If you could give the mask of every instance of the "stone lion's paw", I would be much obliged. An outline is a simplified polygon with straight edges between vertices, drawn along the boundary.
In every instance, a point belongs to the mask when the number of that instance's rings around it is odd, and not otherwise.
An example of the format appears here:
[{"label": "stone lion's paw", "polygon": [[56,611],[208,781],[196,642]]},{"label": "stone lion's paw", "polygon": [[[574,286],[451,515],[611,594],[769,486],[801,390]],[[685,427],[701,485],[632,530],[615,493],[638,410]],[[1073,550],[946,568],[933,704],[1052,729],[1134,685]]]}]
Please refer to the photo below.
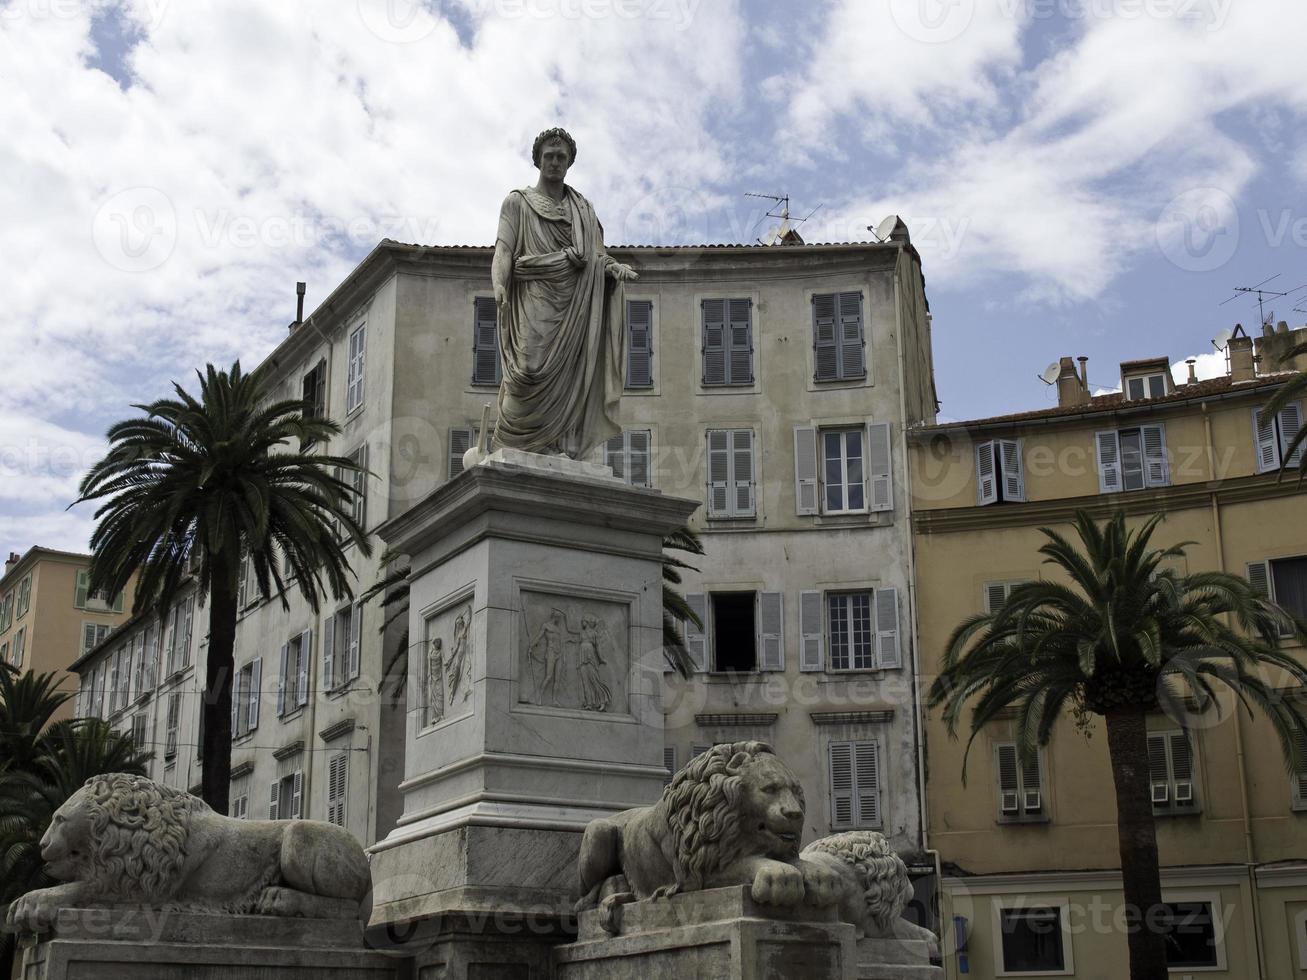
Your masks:
[{"label": "stone lion's paw", "polygon": [[804,895],[804,876],[800,869],[790,865],[773,862],[762,867],[754,878],[751,893],[754,900],[762,904],[781,906],[794,906],[802,902]]},{"label": "stone lion's paw", "polygon": [[285,889],[273,885],[264,889],[261,895],[257,911],[260,915],[281,916],[293,915],[294,911],[290,907],[291,903]]},{"label": "stone lion's paw", "polygon": [[841,876],[836,870],[816,863],[801,861],[800,866],[802,870],[804,889],[804,899],[807,904],[817,907],[824,907],[835,904],[840,900],[843,884]]},{"label": "stone lion's paw", "polygon": [[58,910],[43,889],[28,893],[11,904],[5,923],[18,932],[45,932],[53,927]]}]

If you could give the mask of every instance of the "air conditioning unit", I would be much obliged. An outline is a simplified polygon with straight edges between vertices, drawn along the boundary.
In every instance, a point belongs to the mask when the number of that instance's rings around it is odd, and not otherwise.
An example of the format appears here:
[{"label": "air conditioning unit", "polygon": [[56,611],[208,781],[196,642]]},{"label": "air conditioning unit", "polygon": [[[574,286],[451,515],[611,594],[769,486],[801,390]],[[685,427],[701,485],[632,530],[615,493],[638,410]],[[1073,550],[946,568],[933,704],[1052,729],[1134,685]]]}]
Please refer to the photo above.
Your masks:
[{"label": "air conditioning unit", "polygon": [[1019,799],[1017,791],[1003,791],[1001,795],[1001,810],[1003,814],[1015,814],[1019,812]]},{"label": "air conditioning unit", "polygon": [[1169,802],[1169,787],[1167,783],[1163,782],[1156,782],[1152,784],[1151,795],[1151,800],[1154,805],[1163,805]]},{"label": "air conditioning unit", "polygon": [[1035,812],[1040,810],[1042,805],[1041,794],[1039,790],[1027,790],[1024,794],[1024,807],[1027,812]]},{"label": "air conditioning unit", "polygon": [[1177,781],[1175,785],[1175,800],[1177,804],[1192,804],[1193,800],[1193,786],[1191,782],[1183,781]]}]

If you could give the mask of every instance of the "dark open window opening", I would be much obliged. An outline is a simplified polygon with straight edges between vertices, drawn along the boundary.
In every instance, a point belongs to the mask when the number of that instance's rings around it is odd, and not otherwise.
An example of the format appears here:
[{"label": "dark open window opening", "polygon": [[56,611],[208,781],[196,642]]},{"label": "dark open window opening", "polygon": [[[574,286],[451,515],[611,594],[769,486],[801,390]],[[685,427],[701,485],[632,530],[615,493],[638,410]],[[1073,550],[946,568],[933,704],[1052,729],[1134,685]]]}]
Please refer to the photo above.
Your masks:
[{"label": "dark open window opening", "polygon": [[714,669],[718,671],[755,671],[757,667],[757,651],[755,617],[755,594],[751,592],[737,593],[715,593],[711,595],[712,603]]},{"label": "dark open window opening", "polygon": [[1276,602],[1296,616],[1307,618],[1307,556],[1294,558],[1273,560],[1271,564],[1271,573],[1274,584],[1274,597]]},{"label": "dark open window opening", "polygon": [[1217,967],[1219,963],[1211,902],[1181,902],[1165,904],[1167,912],[1160,925],[1166,936],[1167,964],[1171,968],[1194,967]]}]

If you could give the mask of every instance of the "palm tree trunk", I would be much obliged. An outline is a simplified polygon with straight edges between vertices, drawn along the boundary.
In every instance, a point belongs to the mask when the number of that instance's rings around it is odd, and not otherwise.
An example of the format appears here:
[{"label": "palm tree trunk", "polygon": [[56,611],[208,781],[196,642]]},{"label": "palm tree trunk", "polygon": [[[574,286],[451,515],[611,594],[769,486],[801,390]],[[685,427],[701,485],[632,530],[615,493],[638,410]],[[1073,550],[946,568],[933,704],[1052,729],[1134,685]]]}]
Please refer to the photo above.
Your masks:
[{"label": "palm tree trunk", "polygon": [[205,689],[202,709],[204,725],[202,745],[202,798],[217,813],[228,814],[231,764],[231,711],[234,664],[233,657],[237,608],[235,589],[232,585],[234,574],[225,556],[214,556],[211,568],[210,620]]},{"label": "palm tree trunk", "polygon": [[1106,716],[1108,744],[1117,800],[1117,820],[1121,868],[1128,934],[1130,980],[1167,980],[1165,937],[1156,928],[1158,907],[1161,903],[1159,856],[1152,808],[1145,714],[1141,707],[1112,710]]}]

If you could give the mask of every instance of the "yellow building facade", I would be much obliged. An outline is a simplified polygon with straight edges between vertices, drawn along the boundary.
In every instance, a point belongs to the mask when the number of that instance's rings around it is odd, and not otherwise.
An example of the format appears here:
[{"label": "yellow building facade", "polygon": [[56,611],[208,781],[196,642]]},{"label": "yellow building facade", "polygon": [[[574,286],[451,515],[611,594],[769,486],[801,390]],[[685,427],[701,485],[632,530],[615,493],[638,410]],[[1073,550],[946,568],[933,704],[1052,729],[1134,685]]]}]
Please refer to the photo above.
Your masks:
[{"label": "yellow building facade", "polygon": [[[1289,375],[1267,372],[1274,335],[1254,341],[1239,332],[1230,344],[1227,377],[1175,384],[1166,358],[1121,364],[1122,392],[1091,397],[1084,367],[1064,357],[1056,374],[1058,407],[1002,417],[918,428],[910,436],[917,599],[923,675],[938,674],[949,635],[959,622],[1002,601],[1012,584],[1052,575],[1038,553],[1045,525],[1072,535],[1071,516],[1082,507],[1101,519],[1122,508],[1134,527],[1156,513],[1164,516],[1152,538],[1157,547],[1189,542],[1179,571],[1223,570],[1246,576],[1300,616],[1307,616],[1307,494],[1294,477],[1281,478],[1282,451],[1307,406],[1292,405],[1269,425],[1256,422],[1256,412]],[[1018,762],[1011,721],[994,722],[974,741],[962,781],[966,731],[951,739],[938,711],[924,713],[928,846],[939,853],[944,872],[941,897],[949,978],[1074,976],[1091,980],[1116,980],[1129,975],[1123,931],[1115,802],[1104,727],[1094,715],[1081,728],[1067,716],[1033,765]],[[1289,775],[1269,722],[1237,710],[1227,699],[1223,709],[1180,719],[1160,714],[1150,720],[1150,764],[1165,900],[1173,906],[1172,977],[1307,978],[1307,770]],[[1279,341],[1307,340],[1306,329]]]}]

